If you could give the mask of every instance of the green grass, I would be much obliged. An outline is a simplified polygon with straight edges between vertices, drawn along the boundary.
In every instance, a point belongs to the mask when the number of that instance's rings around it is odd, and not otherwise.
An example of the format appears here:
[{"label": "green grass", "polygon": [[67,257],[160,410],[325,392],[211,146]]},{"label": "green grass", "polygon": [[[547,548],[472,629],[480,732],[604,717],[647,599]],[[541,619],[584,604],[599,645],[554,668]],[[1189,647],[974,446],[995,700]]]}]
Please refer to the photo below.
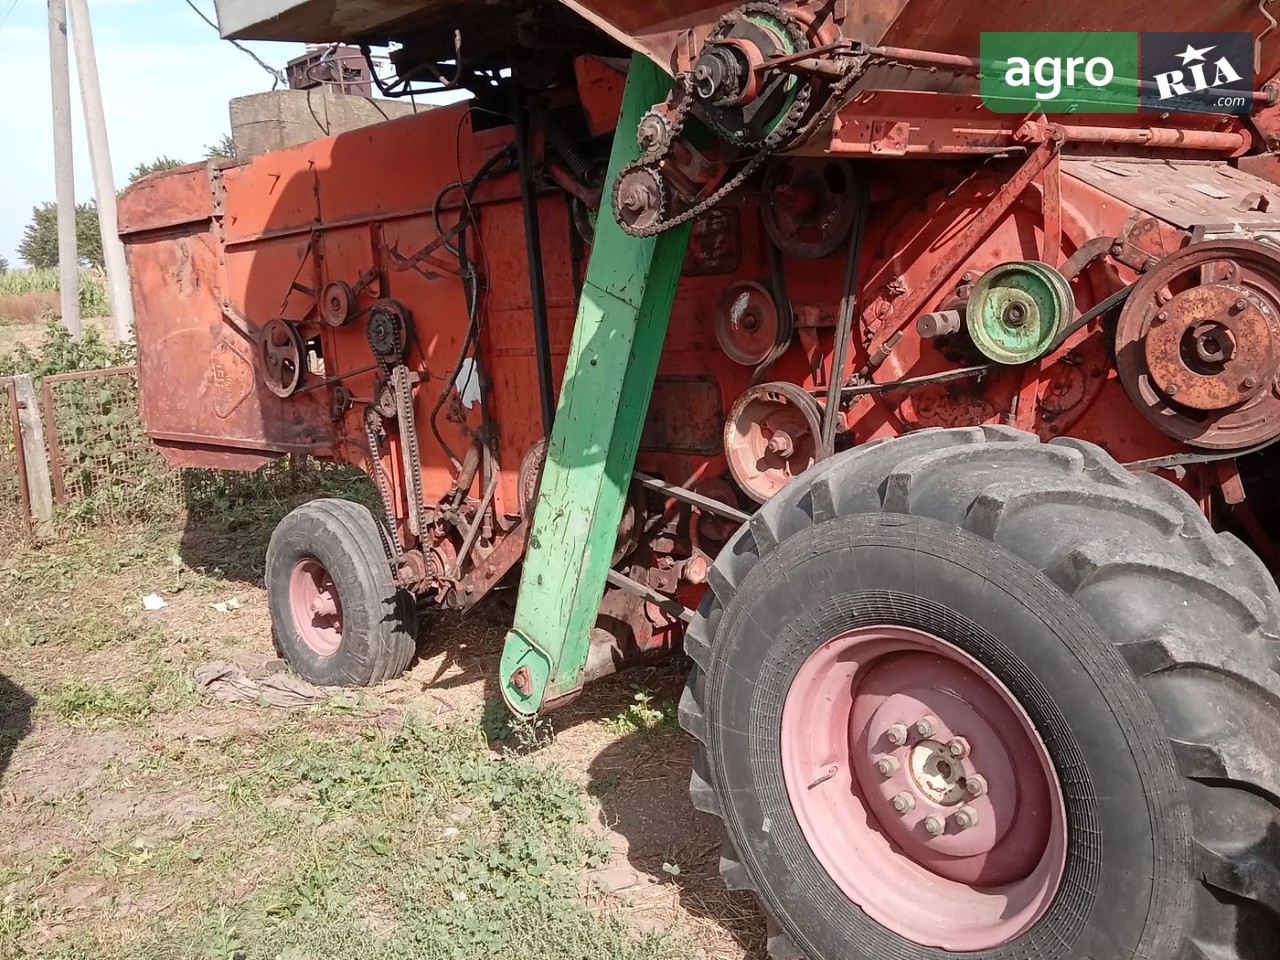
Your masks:
[{"label": "green grass", "polygon": [[[685,954],[674,937],[635,937],[619,921],[599,916],[578,898],[582,872],[608,860],[608,845],[583,831],[587,816],[578,787],[550,767],[488,750],[475,724],[412,723],[396,733],[368,730],[346,737],[319,737],[306,717],[283,723],[249,753],[210,746],[184,762],[216,787],[220,815],[193,839],[146,844],[136,841],[77,855],[59,851],[0,873],[0,937],[31,956],[278,958],[414,958],[418,960],[527,960],[529,956],[590,957],[605,960],[668,960]],[[37,949],[30,939],[42,924],[57,920],[52,898],[46,895],[56,860],[56,872],[93,877],[126,891],[162,890],[172,907],[123,939],[110,921],[75,925],[52,953]],[[255,876],[253,888],[230,896],[237,877]],[[221,776],[232,763],[242,769],[239,779]]]},{"label": "green grass", "polygon": [[[189,569],[175,551],[177,527],[159,524],[142,531],[120,530],[14,551],[0,561],[0,664],[12,683],[34,695],[37,732],[18,742],[15,760],[38,749],[41,773],[59,762],[59,751],[95,735],[126,746],[108,760],[95,787],[76,784],[62,799],[29,799],[33,825],[62,819],[73,824],[65,839],[0,862],[0,958],[290,960],[526,960],[531,956],[628,960],[674,960],[690,953],[680,934],[640,936],[598,909],[583,875],[612,856],[607,842],[586,831],[588,791],[523,748],[544,741],[546,728],[502,721],[493,708],[438,725],[414,715],[397,731],[371,725],[384,709],[374,693],[342,711],[319,707],[296,714],[221,705],[195,697],[188,678],[194,665],[221,653],[207,638],[220,617],[208,601],[230,595],[219,573]],[[105,798],[144,804],[184,796],[205,811],[189,824],[165,806],[136,825],[128,817],[107,835],[92,826]],[[287,507],[287,495],[234,510],[246,530],[268,529],[267,517]],[[144,615],[139,600],[153,589],[175,601],[167,614]],[[221,718],[208,736],[171,736],[185,721],[203,730],[211,717]],[[66,898],[88,887],[95,892],[73,912]],[[626,714],[645,724],[650,708],[639,701]],[[602,777],[589,792],[607,794],[618,785]],[[2,777],[5,789],[14,789],[12,769]]]},{"label": "green grass", "polygon": [[638,686],[634,691],[633,701],[627,707],[610,717],[604,719],[602,723],[606,730],[618,734],[679,732],[678,710],[675,704],[670,701],[657,701],[651,692]]}]

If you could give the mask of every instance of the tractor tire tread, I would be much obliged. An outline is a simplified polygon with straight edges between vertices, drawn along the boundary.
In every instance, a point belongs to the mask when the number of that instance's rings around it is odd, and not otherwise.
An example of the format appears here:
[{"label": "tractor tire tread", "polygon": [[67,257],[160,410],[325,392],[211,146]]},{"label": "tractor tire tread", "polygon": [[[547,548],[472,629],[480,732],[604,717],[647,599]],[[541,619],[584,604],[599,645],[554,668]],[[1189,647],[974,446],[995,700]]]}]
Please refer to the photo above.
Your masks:
[{"label": "tractor tire tread", "polygon": [[[723,817],[707,749],[710,720],[704,707],[717,629],[738,588],[761,559],[803,528],[858,513],[906,513],[934,518],[964,528],[1035,564],[1102,627],[1158,708],[1185,783],[1204,786],[1187,792],[1197,829],[1217,816],[1222,803],[1241,824],[1232,837],[1197,838],[1199,881],[1229,896],[1196,896],[1196,918],[1187,928],[1179,955],[1214,960],[1251,960],[1269,954],[1241,951],[1232,937],[1240,915],[1272,917],[1271,943],[1280,938],[1280,868],[1243,839],[1280,835],[1280,705],[1280,592],[1257,557],[1235,538],[1214,531],[1195,502],[1176,486],[1151,475],[1133,475],[1095,444],[1063,437],[1049,443],[1003,426],[921,431],[890,441],[869,443],[818,463],[759,509],[725,546],[709,573],[709,589],[687,633],[686,649],[694,663],[680,706],[680,722],[700,743],[690,782],[694,806]],[[1207,698],[1230,689],[1236,713],[1218,724],[1160,689],[1172,683],[1196,685]],[[731,888],[759,890],[727,833],[720,868]],[[769,915],[768,950],[774,960],[800,956],[788,932]],[[1120,537],[1108,526],[1108,516],[1124,525]],[[1057,539],[1036,533],[1051,528]]]},{"label": "tractor tire tread", "polygon": [[[345,543],[354,564],[362,577],[373,578],[371,595],[388,589],[390,574],[376,520],[366,507],[352,501],[334,498],[320,498],[301,505],[280,524],[303,525],[315,524],[317,534],[325,530],[331,531]],[[396,588],[394,595],[382,599],[394,603],[395,617],[381,617],[369,633],[366,652],[359,669],[345,668],[341,679],[345,685],[361,686],[378,684],[396,677],[408,667],[416,651],[417,607],[411,594]],[[272,564],[273,548],[268,549],[268,582]]]}]

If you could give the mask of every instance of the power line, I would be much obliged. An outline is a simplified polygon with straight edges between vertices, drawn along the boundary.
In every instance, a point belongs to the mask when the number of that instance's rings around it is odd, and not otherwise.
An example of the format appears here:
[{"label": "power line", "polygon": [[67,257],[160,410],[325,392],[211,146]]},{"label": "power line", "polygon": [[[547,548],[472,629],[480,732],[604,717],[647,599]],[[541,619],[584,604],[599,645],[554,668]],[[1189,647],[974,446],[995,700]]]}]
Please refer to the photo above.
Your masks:
[{"label": "power line", "polygon": [[12,12],[16,7],[18,0],[12,0],[7,9],[1,17],[0,15],[0,27],[4,26]]},{"label": "power line", "polygon": [[[228,40],[233,46],[253,59],[258,65],[273,77],[273,90],[281,83],[287,83],[287,78],[284,72],[272,67],[252,51],[238,41]],[[218,25],[196,6],[193,0],[185,0],[186,4],[208,25],[220,33]]]}]

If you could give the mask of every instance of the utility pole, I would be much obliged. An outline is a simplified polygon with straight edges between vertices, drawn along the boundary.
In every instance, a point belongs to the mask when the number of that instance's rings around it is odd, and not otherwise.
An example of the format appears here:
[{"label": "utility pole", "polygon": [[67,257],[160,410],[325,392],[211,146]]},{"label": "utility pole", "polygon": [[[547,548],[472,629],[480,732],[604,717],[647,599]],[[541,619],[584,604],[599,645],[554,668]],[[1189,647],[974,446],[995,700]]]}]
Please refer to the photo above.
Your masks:
[{"label": "utility pole", "polygon": [[133,307],[123,245],[118,236],[116,195],[110,157],[105,119],[87,0],[68,0],[76,59],[81,88],[102,242],[115,335],[119,341],[130,341],[134,338]]},{"label": "utility pole", "polygon": [[66,0],[48,0],[48,19],[51,77],[52,109],[61,305],[62,321],[72,340],[78,341],[81,333],[81,320],[79,306],[79,269],[76,230],[76,211],[72,143],[72,123],[66,7]]}]

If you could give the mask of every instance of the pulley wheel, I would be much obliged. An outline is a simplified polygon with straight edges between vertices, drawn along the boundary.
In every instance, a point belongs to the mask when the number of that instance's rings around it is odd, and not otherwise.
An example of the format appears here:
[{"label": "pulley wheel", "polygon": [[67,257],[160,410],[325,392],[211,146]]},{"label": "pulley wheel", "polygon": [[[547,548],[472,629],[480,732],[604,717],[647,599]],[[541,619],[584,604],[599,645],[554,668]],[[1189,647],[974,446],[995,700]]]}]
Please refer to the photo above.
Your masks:
[{"label": "pulley wheel", "polygon": [[805,259],[820,259],[831,255],[841,247],[858,217],[861,207],[861,187],[846,162],[820,158],[782,158],[772,162],[765,173],[764,190],[767,200],[761,207],[765,229],[777,247],[790,256]]},{"label": "pulley wheel", "polygon": [[319,300],[319,314],[323,322],[330,327],[340,327],[350,320],[354,311],[355,295],[350,285],[340,280],[331,280],[323,286]]},{"label": "pulley wheel", "polygon": [[743,491],[757,503],[764,503],[819,459],[821,424],[821,407],[813,397],[795,384],[786,382],[770,382],[751,387],[738,399],[728,417],[724,432],[725,454],[731,474]]},{"label": "pulley wheel", "polygon": [[724,293],[715,315],[715,331],[717,340],[724,353],[733,361],[753,368],[767,358],[781,339],[782,323],[772,296],[761,284],[749,281],[741,281],[730,285]]},{"label": "pulley wheel", "polygon": [[304,352],[302,340],[295,328],[283,320],[275,318],[263,328],[259,340],[259,349],[264,383],[271,392],[280,398],[287,398],[295,392],[300,384],[304,366]]},{"label": "pulley wheel", "polygon": [[1119,316],[1116,331],[1116,367],[1127,393],[1143,415],[1164,432],[1192,446],[1213,449],[1237,449],[1264,442],[1280,435],[1280,254],[1267,245],[1247,240],[1223,240],[1193,244],[1164,259],[1138,281]]},{"label": "pulley wheel", "polygon": [[1017,261],[999,265],[986,272],[978,281],[967,304],[966,324],[974,344],[988,358],[1002,364],[1020,364],[1036,360],[1049,349],[1062,326],[1074,313],[1074,299],[1069,283],[1061,273],[1049,265],[1033,261]]}]

